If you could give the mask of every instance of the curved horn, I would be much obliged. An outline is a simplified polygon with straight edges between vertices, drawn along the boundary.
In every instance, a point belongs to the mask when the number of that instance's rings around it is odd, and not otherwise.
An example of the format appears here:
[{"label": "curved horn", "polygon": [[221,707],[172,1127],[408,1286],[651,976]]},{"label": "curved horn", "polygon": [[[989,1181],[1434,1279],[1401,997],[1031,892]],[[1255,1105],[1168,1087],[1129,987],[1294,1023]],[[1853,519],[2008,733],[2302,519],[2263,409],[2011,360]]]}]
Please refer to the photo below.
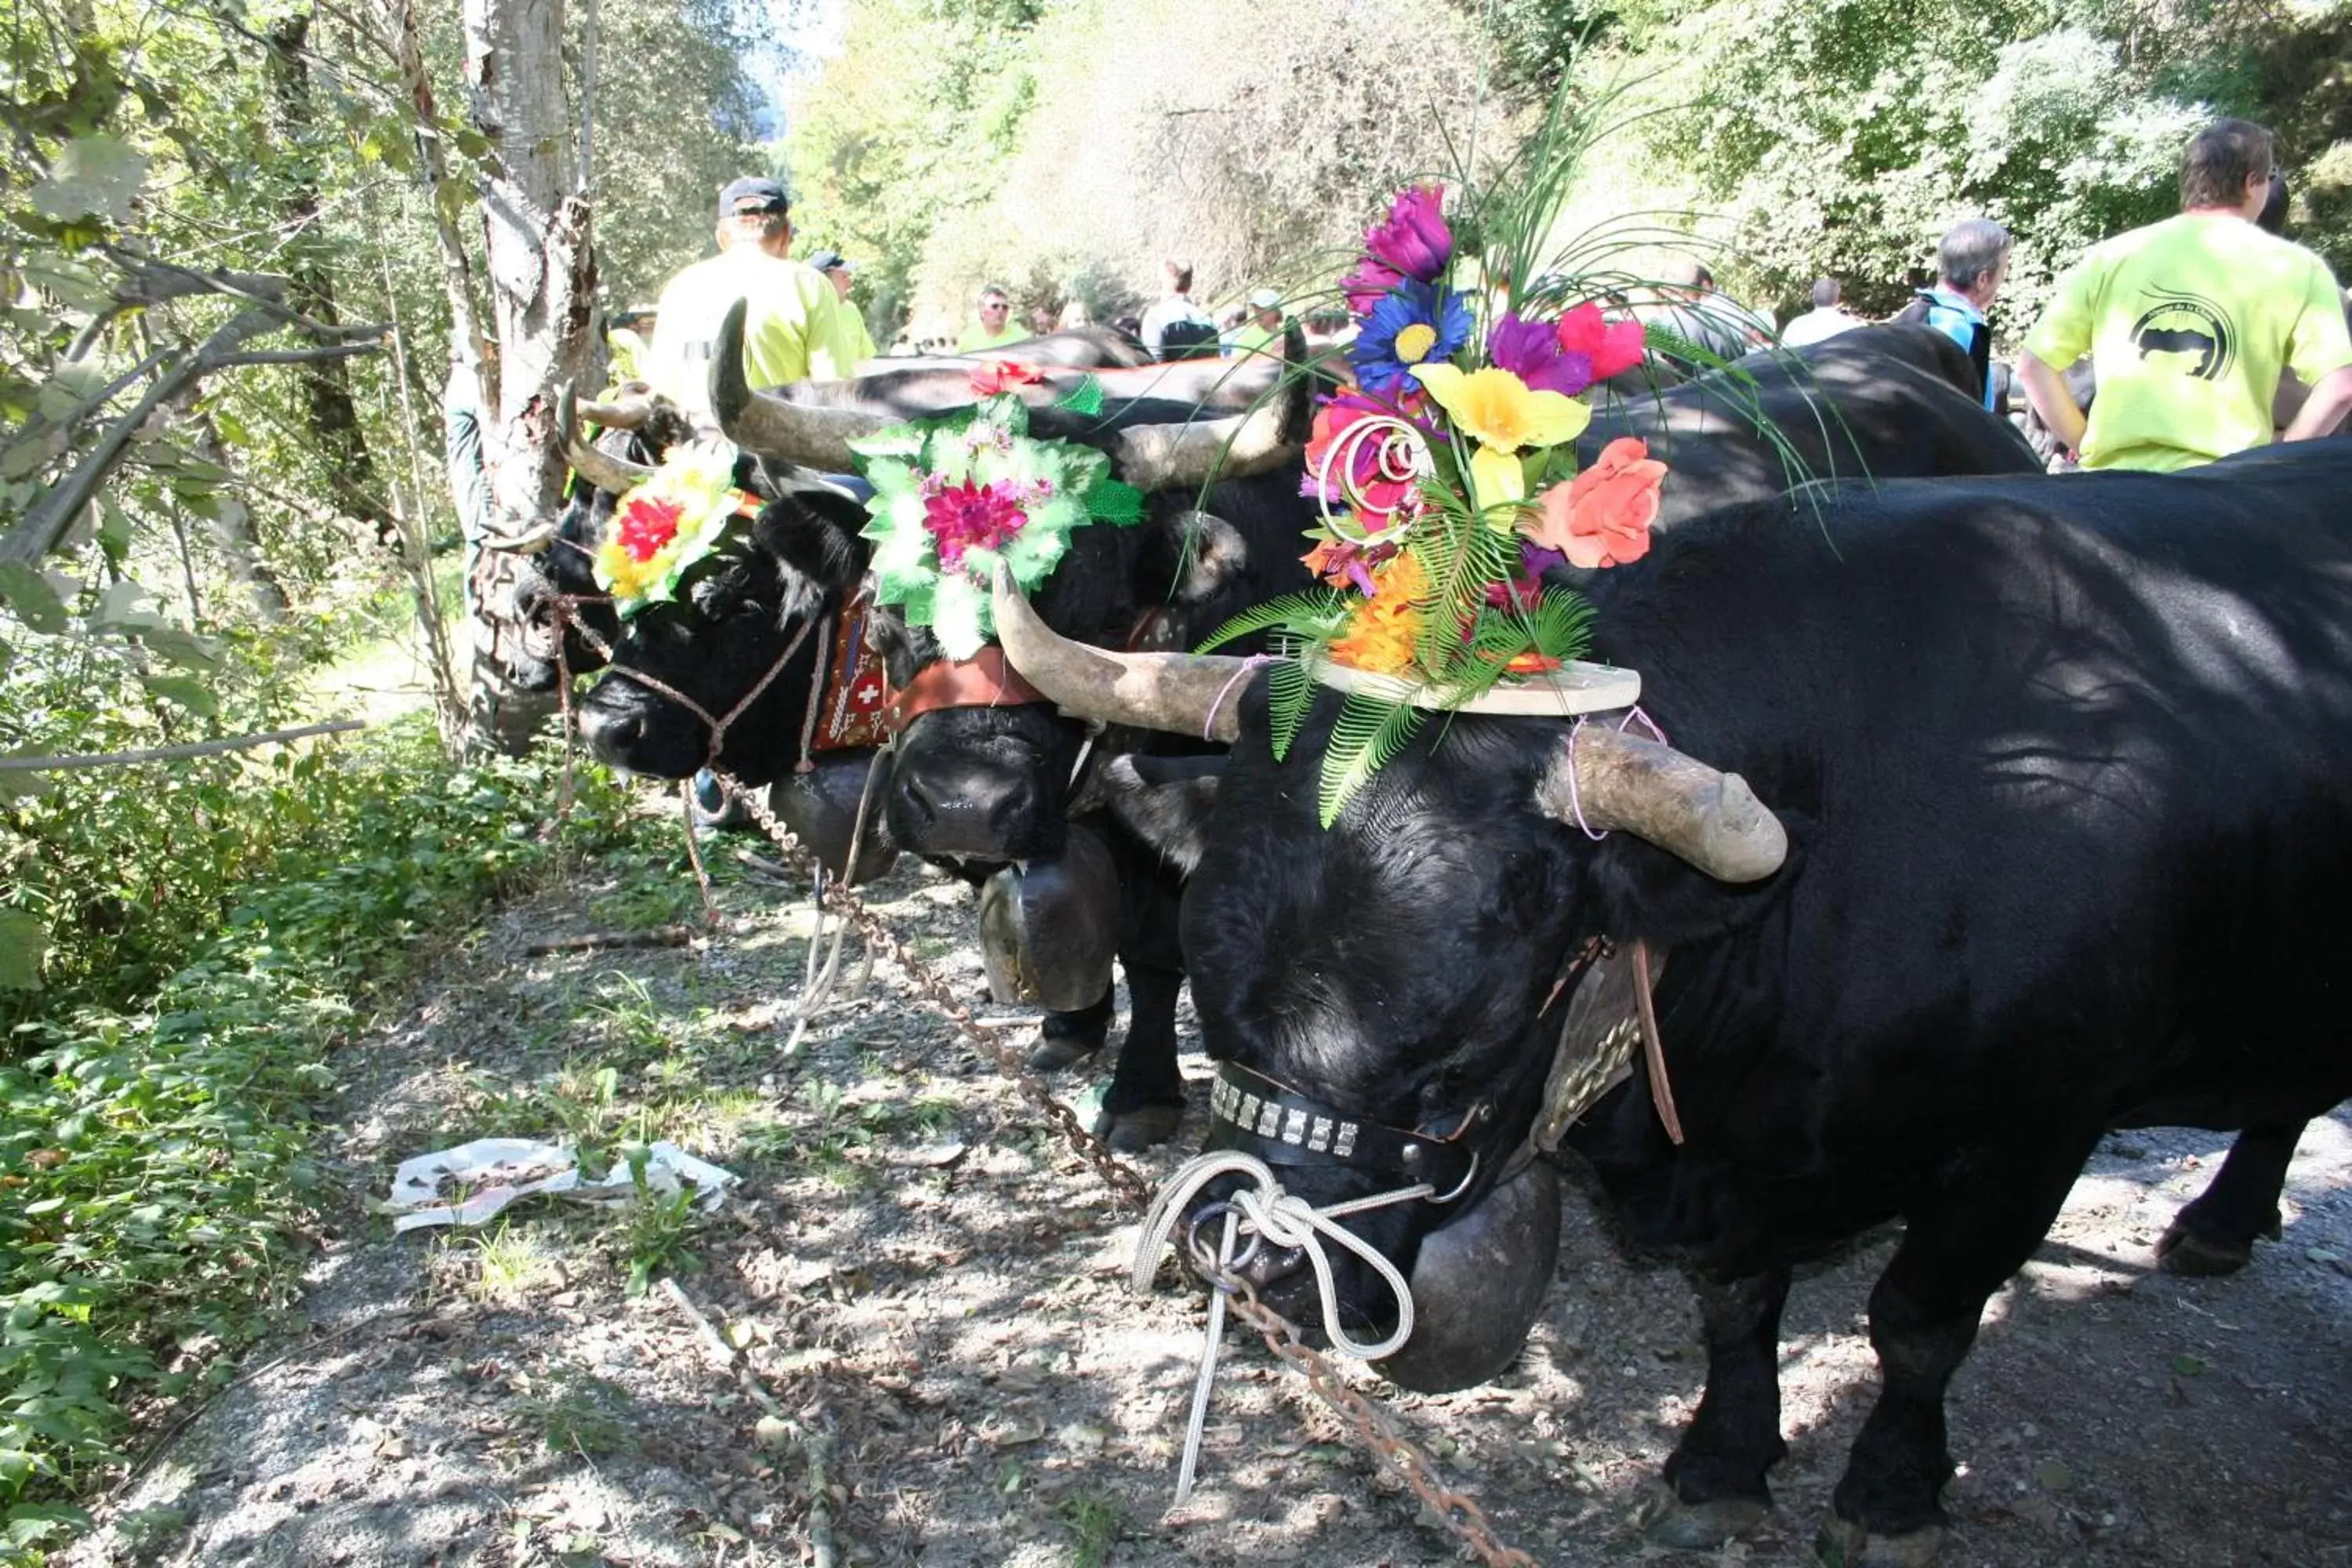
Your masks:
[{"label": "curved horn", "polygon": [[1294,323],[1286,334],[1282,365],[1271,394],[1251,411],[1220,419],[1166,425],[1137,426],[1118,433],[1108,449],[1118,478],[1142,490],[1201,487],[1214,478],[1241,478],[1268,470],[1288,460],[1303,447],[1311,384],[1302,331]]},{"label": "curved horn", "polygon": [[1046,626],[1014,584],[1009,569],[999,563],[992,592],[995,633],[1008,661],[1023,677],[1065,710],[1082,718],[1193,735],[1232,742],[1239,734],[1238,700],[1232,688],[1251,669],[1251,660],[1232,656],[1172,653],[1117,653],[1070,641]]},{"label": "curved horn", "polygon": [[630,383],[630,386],[637,389],[612,401],[583,401],[576,405],[579,418],[610,428],[641,430],[655,410],[657,396],[643,383]]},{"label": "curved horn", "polygon": [[804,406],[749,386],[744,372],[742,350],[747,305],[740,299],[727,312],[715,346],[709,385],[711,407],[723,433],[740,449],[782,461],[835,473],[854,470],[856,459],[846,442],[903,422],[898,416],[858,409],[833,409]]},{"label": "curved horn", "polygon": [[567,384],[559,394],[559,428],[567,459],[573,470],[600,489],[618,495],[646,480],[655,471],[653,468],[614,456],[580,438],[578,425],[579,409],[572,388]]},{"label": "curved horn", "polygon": [[1592,724],[1578,731],[1573,747],[1564,747],[1536,788],[1537,805],[1548,815],[1599,832],[1620,827],[1678,857],[1709,876],[1727,882],[1751,882],[1771,875],[1785,861],[1788,846],[1786,829],[1739,775],[1718,771],[1663,744]]},{"label": "curved horn", "polygon": [[518,535],[509,536],[486,532],[480,541],[484,548],[511,554],[536,554],[547,550],[558,534],[558,525],[550,522],[537,525]]}]

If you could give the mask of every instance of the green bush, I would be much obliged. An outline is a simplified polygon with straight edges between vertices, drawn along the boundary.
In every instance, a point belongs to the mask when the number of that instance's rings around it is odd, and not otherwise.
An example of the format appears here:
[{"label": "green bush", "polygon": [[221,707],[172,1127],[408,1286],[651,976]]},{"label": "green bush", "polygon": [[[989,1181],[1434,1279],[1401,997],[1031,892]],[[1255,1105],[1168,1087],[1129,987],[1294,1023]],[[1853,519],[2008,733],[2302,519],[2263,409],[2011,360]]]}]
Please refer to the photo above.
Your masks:
[{"label": "green bush", "polygon": [[[116,781],[101,787],[174,804],[108,818],[119,830],[163,822],[172,847],[124,845],[124,858],[192,890],[173,906],[191,912],[207,900],[219,912],[180,934],[184,960],[151,994],[135,1001],[97,999],[114,971],[47,993],[48,1009],[18,1022],[0,1079],[0,1554],[26,1552],[79,1521],[68,1500],[97,1468],[116,1459],[131,1400],[180,1394],[224,1369],[218,1352],[250,1340],[298,1280],[303,1224],[319,1176],[309,1157],[310,1110],[333,1081],[327,1053],[368,1005],[489,900],[610,837],[627,817],[602,773],[583,769],[582,805],[560,831],[550,827],[558,762],[552,752],[451,768],[422,717],[346,744],[329,744],[226,779]],[[152,935],[139,945],[141,963],[155,963],[168,944]],[[208,818],[202,831],[168,833],[199,810]],[[235,838],[234,855],[209,841]],[[229,887],[231,868],[252,875]]]}]

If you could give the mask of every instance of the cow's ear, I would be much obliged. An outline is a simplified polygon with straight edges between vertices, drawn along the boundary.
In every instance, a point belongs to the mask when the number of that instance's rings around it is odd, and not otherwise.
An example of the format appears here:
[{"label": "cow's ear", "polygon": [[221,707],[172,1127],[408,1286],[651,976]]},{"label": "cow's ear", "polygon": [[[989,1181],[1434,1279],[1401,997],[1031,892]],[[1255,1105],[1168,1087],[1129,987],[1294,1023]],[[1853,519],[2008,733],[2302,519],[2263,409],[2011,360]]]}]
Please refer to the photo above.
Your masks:
[{"label": "cow's ear", "polygon": [[1186,877],[1198,868],[1206,842],[1207,823],[1214,805],[1223,756],[1153,757],[1125,753],[1105,765],[1101,776],[1105,801],[1116,819]]},{"label": "cow's ear", "polygon": [[1240,579],[1248,568],[1246,542],[1239,530],[1222,517],[1205,511],[1189,510],[1179,514],[1175,521],[1181,554],[1172,596],[1177,602],[1189,605],[1205,605]]},{"label": "cow's ear", "polygon": [[[845,591],[864,575],[870,550],[860,535],[866,516],[862,502],[841,487],[822,480],[813,483],[777,482],[776,466],[761,462],[762,485],[770,501],[753,526],[752,542],[825,592]],[[785,468],[784,474],[814,480],[805,470]]]},{"label": "cow's ear", "polygon": [[1811,816],[1780,808],[1775,812],[1788,834],[1788,854],[1778,871],[1758,882],[1733,885],[1710,878],[1671,853],[1622,830],[1611,834],[1591,857],[1590,877],[1602,930],[1619,941],[1639,938],[1665,949],[1719,937],[1752,923],[1775,908],[1803,870],[1814,822]]}]

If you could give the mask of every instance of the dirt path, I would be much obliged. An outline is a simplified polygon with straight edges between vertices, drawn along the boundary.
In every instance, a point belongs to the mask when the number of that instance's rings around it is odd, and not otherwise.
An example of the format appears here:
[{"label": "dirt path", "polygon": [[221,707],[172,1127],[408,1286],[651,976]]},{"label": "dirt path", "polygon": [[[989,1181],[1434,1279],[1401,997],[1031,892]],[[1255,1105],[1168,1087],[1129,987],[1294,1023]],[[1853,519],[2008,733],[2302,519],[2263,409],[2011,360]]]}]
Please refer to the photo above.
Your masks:
[{"label": "dirt path", "polygon": [[[671,864],[597,867],[563,890],[508,911],[439,972],[411,1009],[349,1050],[331,1172],[351,1201],[321,1258],[297,1331],[174,1438],[67,1561],[247,1564],[797,1564],[809,1560],[811,1476],[797,1428],[831,1436],[827,1508],[839,1563],[856,1564],[1443,1563],[1457,1554],[1262,1352],[1232,1353],[1208,1433],[1202,1489],[1181,1516],[1165,1515],[1202,1313],[1190,1299],[1126,1293],[1134,1217],[883,969],[866,995],[824,1016],[795,1056],[780,1018],[800,984],[809,916],[797,893],[737,871],[723,879],[721,931],[696,947],[526,956],[546,936],[657,925],[690,912],[691,889]],[[2226,1140],[2178,1133],[2110,1139],[2034,1263],[1998,1298],[1953,1398],[1953,1565],[2352,1563],[2352,1121],[2315,1125],[2293,1171],[2286,1236],[2238,1280],[2181,1281],[2153,1272],[2148,1249],[2174,1208],[2210,1175]],[[1775,1476],[1780,1511],[1763,1537],[1713,1557],[1651,1552],[1627,1521],[1700,1386],[1694,1311],[1677,1275],[1628,1264],[1572,1198],[1552,1301],[1517,1366],[1484,1389],[1391,1404],[1490,1510],[1505,1537],[1549,1563],[1801,1563],[1874,1383],[1861,1312],[1885,1240],[1800,1279],[1783,1336],[1784,1423],[1793,1452]],[[576,1137],[599,1170],[621,1138],[669,1138],[742,1174],[741,1194],[708,1221],[642,1209],[623,1219],[542,1198],[483,1231],[398,1237],[365,1207],[402,1157],[488,1134]],[[982,994],[967,892],[908,863],[873,895],[887,920],[972,997]],[[628,1294],[630,1272],[673,1275],[788,1412],[780,1423],[733,1381],[664,1291]]]}]

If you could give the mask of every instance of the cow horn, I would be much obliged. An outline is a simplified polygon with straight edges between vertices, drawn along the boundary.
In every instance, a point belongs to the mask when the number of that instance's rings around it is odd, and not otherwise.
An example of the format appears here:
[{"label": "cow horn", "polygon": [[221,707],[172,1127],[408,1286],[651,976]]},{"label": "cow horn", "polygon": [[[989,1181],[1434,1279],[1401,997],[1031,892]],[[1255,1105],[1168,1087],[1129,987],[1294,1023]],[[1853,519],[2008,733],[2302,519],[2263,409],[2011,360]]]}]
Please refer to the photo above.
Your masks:
[{"label": "cow horn", "polygon": [[575,401],[573,389],[567,384],[559,395],[559,428],[567,459],[573,470],[598,488],[618,495],[648,479],[655,468],[609,454],[579,437],[580,406]]},{"label": "cow horn", "polygon": [[551,544],[558,533],[558,526],[551,522],[543,522],[516,535],[505,535],[487,531],[479,541],[484,548],[506,553],[530,555],[542,552]]},{"label": "cow horn", "polygon": [[1204,486],[1213,478],[1236,479],[1265,471],[1288,460],[1302,448],[1312,379],[1307,368],[1304,336],[1294,323],[1286,335],[1282,366],[1271,393],[1252,410],[1220,419],[1133,426],[1117,433],[1108,448],[1118,477],[1142,491]]},{"label": "cow horn", "polygon": [[746,305],[739,300],[726,314],[714,350],[709,386],[712,411],[726,437],[741,449],[774,459],[823,471],[849,472],[856,468],[856,456],[846,443],[903,422],[899,416],[859,409],[833,409],[804,406],[749,386],[744,372],[742,353]]},{"label": "cow horn", "polygon": [[1573,744],[1562,749],[1537,787],[1537,804],[1546,814],[1597,833],[1618,827],[1654,844],[1719,880],[1748,883],[1769,876],[1782,865],[1788,850],[1786,829],[1738,774],[1720,772],[1664,744],[1589,723],[1577,731]]},{"label": "cow horn", "polygon": [[640,431],[656,408],[657,397],[645,383],[630,383],[622,396],[612,400],[585,401],[577,404],[577,414],[581,419],[610,428]]},{"label": "cow horn", "polygon": [[1070,641],[1046,626],[1014,584],[1009,569],[999,563],[992,593],[995,632],[1008,661],[1028,681],[1064,710],[1080,718],[1233,742],[1239,729],[1236,681],[1252,668],[1250,659],[1228,656],[1174,653],[1117,653]]}]

